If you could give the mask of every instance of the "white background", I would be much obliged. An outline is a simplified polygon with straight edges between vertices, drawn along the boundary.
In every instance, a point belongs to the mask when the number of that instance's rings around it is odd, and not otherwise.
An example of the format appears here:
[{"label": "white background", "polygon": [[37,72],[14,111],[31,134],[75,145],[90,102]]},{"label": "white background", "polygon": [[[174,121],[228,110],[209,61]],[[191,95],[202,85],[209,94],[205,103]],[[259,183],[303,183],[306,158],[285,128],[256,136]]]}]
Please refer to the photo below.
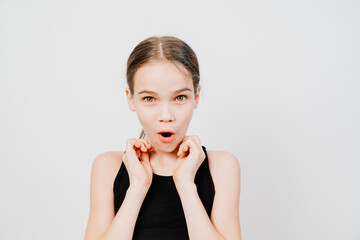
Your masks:
[{"label": "white background", "polygon": [[200,62],[202,95],[187,134],[197,134],[207,149],[230,151],[236,155],[241,165],[241,183],[240,218],[243,240],[302,240],[337,239],[360,240],[360,126],[360,77],[360,2],[356,0],[263,1],[259,0],[204,2],[188,1],[48,1],[22,1],[0,0],[0,215],[0,239],[83,239],[89,212],[89,194],[91,165],[95,157],[102,152],[124,150],[126,138],[138,137],[141,127],[135,114],[128,109],[125,96],[125,69],[127,57],[138,42],[153,35],[173,35],[186,41],[197,53]]}]

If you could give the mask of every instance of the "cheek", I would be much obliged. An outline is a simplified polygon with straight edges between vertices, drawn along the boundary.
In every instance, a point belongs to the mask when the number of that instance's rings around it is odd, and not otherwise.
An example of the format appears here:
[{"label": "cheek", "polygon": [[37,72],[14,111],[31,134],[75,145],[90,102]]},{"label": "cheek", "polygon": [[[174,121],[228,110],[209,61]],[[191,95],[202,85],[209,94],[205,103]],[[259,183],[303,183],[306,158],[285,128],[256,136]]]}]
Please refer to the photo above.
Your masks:
[{"label": "cheek", "polygon": [[148,109],[138,109],[136,112],[139,120],[142,126],[147,126],[154,122],[154,112]]},{"label": "cheek", "polygon": [[181,124],[187,125],[191,121],[193,112],[193,107],[189,105],[185,108],[182,108],[178,110],[177,115],[177,121],[180,122],[181,122]]}]

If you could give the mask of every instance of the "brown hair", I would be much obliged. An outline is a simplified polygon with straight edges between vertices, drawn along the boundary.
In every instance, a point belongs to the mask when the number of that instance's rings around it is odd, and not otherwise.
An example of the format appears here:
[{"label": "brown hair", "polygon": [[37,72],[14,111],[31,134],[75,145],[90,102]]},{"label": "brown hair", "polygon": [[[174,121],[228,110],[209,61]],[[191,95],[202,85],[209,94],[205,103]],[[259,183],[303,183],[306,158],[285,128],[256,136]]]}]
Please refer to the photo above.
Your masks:
[{"label": "brown hair", "polygon": [[[199,85],[200,80],[200,76],[198,60],[196,55],[189,45],[180,39],[172,36],[164,36],[158,37],[154,36],[146,39],[139,43],[134,49],[131,53],[128,59],[127,64],[127,70],[126,74],[127,80],[131,95],[135,94],[134,93],[134,76],[137,70],[145,64],[152,60],[158,60],[163,59],[168,60],[175,63],[180,63],[191,75],[193,80],[193,84],[195,93],[196,93]],[[141,140],[146,135],[142,129],[140,136]]]}]

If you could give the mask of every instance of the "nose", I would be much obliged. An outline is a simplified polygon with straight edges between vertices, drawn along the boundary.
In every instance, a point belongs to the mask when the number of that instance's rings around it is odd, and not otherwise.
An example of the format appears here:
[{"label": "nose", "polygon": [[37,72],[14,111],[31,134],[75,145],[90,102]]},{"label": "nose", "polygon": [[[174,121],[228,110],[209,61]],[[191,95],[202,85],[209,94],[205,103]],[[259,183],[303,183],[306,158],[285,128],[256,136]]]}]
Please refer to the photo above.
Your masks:
[{"label": "nose", "polygon": [[162,122],[171,122],[175,120],[175,118],[173,112],[171,108],[172,107],[168,105],[170,104],[162,104],[159,115],[159,121]]}]

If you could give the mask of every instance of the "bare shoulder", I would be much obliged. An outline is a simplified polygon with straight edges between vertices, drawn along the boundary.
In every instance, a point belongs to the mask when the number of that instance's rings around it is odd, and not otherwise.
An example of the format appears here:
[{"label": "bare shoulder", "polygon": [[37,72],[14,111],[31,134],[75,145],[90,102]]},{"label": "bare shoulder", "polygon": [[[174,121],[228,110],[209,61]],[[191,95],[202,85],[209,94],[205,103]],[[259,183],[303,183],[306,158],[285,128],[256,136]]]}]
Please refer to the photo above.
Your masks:
[{"label": "bare shoulder", "polygon": [[235,155],[231,153],[226,151],[212,150],[207,150],[208,157],[210,170],[217,171],[217,170],[222,171],[226,171],[233,168],[240,169],[240,164],[238,160]]},{"label": "bare shoulder", "polygon": [[215,189],[215,193],[212,212],[211,215],[211,220],[215,227],[224,237],[224,239],[241,239],[239,208],[240,194],[240,163],[234,154],[224,151],[208,151],[209,166]]},{"label": "bare shoulder", "polygon": [[240,165],[239,161],[234,154],[231,153],[231,152],[215,150],[207,150],[207,152],[209,163],[209,168],[214,181],[215,186],[223,183],[226,184],[226,180],[227,181],[231,179],[238,180],[240,177]]},{"label": "bare shoulder", "polygon": [[114,180],[122,162],[123,152],[105,152],[96,156],[93,162],[91,170],[90,199],[90,211],[88,223],[86,230],[85,239],[94,239],[103,234],[111,223],[114,217],[114,205],[113,184]]},{"label": "bare shoulder", "polygon": [[115,179],[116,174],[120,167],[122,162],[122,157],[124,153],[125,152],[119,151],[108,151],[110,152],[99,153],[101,154],[97,155],[93,162],[92,167],[92,174],[94,175],[98,175],[98,174],[102,177],[107,178],[107,180],[111,181]]}]

